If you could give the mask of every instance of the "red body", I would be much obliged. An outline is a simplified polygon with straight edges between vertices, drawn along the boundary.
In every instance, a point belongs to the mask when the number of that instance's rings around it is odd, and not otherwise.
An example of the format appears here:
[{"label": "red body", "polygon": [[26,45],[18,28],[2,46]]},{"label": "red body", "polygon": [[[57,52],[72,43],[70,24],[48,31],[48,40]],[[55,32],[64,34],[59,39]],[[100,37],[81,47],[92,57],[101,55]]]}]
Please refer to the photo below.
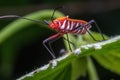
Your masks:
[{"label": "red body", "polygon": [[67,33],[78,34],[85,34],[87,31],[88,30],[92,27],[90,26],[92,25],[88,24],[89,23],[83,20],[77,20],[68,18],[68,16],[64,16],[66,17],[61,17],[54,20],[49,24],[50,28],[57,31],[57,32],[65,34]]}]

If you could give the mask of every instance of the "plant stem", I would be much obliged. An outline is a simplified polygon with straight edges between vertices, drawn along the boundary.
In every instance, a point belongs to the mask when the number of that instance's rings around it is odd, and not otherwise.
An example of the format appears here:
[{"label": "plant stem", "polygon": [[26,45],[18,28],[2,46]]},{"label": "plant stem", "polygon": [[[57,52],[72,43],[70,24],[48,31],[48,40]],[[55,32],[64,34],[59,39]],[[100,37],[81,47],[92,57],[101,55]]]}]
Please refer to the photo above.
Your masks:
[{"label": "plant stem", "polygon": [[99,80],[99,78],[96,71],[95,67],[91,58],[89,57],[87,57],[88,65],[87,63],[88,67],[88,71],[89,79],[92,80]]}]

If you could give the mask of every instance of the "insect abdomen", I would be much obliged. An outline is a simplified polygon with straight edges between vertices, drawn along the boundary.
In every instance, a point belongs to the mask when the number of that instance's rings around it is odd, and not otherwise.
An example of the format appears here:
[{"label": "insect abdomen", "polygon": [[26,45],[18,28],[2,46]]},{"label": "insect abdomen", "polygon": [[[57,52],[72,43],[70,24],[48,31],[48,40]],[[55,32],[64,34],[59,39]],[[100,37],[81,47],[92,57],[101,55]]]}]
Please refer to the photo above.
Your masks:
[{"label": "insect abdomen", "polygon": [[89,26],[85,26],[83,25],[88,24],[86,21],[84,21],[78,20],[80,21],[76,20],[71,20],[67,19],[69,20],[65,20],[60,23],[63,25],[59,26],[60,32],[66,33],[70,33],[81,34],[85,34],[87,32],[85,28],[86,27],[88,29],[91,27],[88,25]]}]

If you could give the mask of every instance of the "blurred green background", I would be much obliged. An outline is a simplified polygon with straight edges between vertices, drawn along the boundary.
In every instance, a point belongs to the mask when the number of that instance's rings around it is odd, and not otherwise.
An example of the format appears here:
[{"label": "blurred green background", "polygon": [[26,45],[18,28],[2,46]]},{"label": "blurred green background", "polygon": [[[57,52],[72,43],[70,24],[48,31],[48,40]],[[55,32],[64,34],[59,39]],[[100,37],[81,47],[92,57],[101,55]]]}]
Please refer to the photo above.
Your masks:
[{"label": "blurred green background", "polygon": [[[33,12],[49,9],[52,9],[58,6],[64,5],[64,9],[60,9],[61,12],[66,15],[70,15],[68,16],[75,19],[82,19],[87,21],[91,21],[89,20],[93,19],[97,22],[101,29],[103,33],[110,36],[111,37],[120,34],[120,8],[120,1],[118,0],[73,0],[75,1],[71,0],[1,0],[0,3],[0,16],[5,15],[11,14],[15,14],[23,16],[29,14]],[[30,26],[19,31],[10,38],[0,44],[0,76],[1,80],[13,80],[37,68],[49,62],[50,58],[51,60],[53,58],[48,54],[47,50],[43,47],[42,42],[43,40],[52,35],[56,33],[55,32],[50,30],[50,29],[45,27],[41,28],[40,28],[38,24],[34,23],[28,26]],[[119,76],[101,67],[98,63],[94,61],[94,62],[96,66],[101,80],[109,80],[112,78],[114,78],[116,80],[120,77]],[[61,39],[53,43],[53,49],[57,51],[54,52],[59,53],[60,49],[64,48],[64,45],[62,39]],[[12,19],[8,18],[10,19],[0,19],[0,34],[4,28],[10,23],[16,19]],[[80,80],[86,80],[88,79],[87,76],[85,77],[80,78]],[[96,30],[93,26],[92,30],[96,31]],[[57,47],[56,45],[57,43]]]}]

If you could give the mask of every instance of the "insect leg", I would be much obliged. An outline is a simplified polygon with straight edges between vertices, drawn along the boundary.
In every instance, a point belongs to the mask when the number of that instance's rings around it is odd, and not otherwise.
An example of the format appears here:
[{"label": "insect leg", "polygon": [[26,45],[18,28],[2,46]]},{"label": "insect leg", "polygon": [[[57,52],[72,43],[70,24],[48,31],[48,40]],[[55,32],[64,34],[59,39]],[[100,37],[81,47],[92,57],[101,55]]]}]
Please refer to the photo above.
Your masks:
[{"label": "insect leg", "polygon": [[104,41],[105,39],[99,27],[95,21],[96,20],[92,20],[87,23],[89,24],[84,25],[84,27],[90,36],[91,36],[94,41],[99,41],[101,40],[96,40],[92,34],[91,34],[89,30],[87,30],[86,26],[91,25],[93,23],[95,23],[96,28],[97,28],[101,35]]},{"label": "insect leg", "polygon": [[67,38],[70,51],[72,52],[72,48],[71,48],[69,39],[68,34],[66,34]]},{"label": "insect leg", "polygon": [[84,25],[80,25],[77,27],[72,29],[71,31],[73,31],[79,28],[80,29],[82,30],[84,28],[92,38],[94,41],[98,41],[100,40],[96,40],[92,34],[91,34],[89,30],[87,30],[86,26],[90,25],[90,24],[94,22],[92,20],[90,21],[86,24]]},{"label": "insect leg", "polygon": [[104,41],[105,39],[105,38],[100,28],[96,22],[95,20],[91,20],[88,22],[89,24],[94,23],[97,29],[101,35],[101,36],[103,39]]},{"label": "insect leg", "polygon": [[[54,59],[56,58],[50,44],[60,38],[62,35],[58,33],[59,34],[56,34],[52,36],[51,36],[43,41],[43,44],[48,51]],[[47,45],[48,42],[48,47]]]},{"label": "insect leg", "polygon": [[64,37],[62,37],[63,39],[67,41],[74,46],[74,43],[70,41]]},{"label": "insect leg", "polygon": [[91,34],[89,30],[87,30],[86,26],[85,28],[88,33],[92,38],[94,41],[98,41],[100,40],[96,40],[92,34]]}]

